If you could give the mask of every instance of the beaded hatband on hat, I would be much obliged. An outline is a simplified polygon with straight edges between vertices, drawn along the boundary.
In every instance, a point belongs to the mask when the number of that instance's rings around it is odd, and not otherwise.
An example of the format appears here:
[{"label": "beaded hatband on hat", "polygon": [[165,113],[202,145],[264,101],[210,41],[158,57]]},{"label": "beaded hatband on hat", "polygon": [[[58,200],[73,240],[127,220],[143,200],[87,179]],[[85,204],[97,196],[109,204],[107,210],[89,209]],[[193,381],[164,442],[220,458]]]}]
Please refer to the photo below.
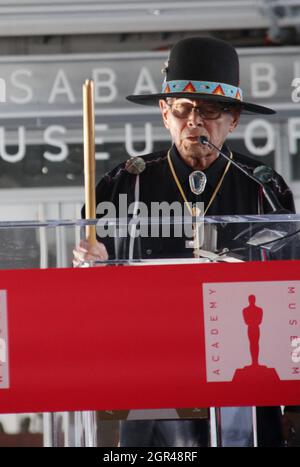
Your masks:
[{"label": "beaded hatband on hat", "polygon": [[165,79],[162,85],[162,91],[157,93],[147,93],[128,95],[127,99],[131,102],[143,105],[153,105],[167,98],[181,98],[217,101],[227,104],[237,104],[241,113],[275,114],[274,110],[264,106],[248,102],[240,89],[239,58],[236,50],[232,45],[222,40],[211,37],[188,37],[179,41],[171,48],[168,59],[162,71],[165,75]]},{"label": "beaded hatband on hat", "polygon": [[184,80],[175,80],[171,81],[165,81],[162,86],[162,93],[197,93],[221,96],[226,97],[232,98],[243,102],[243,94],[241,88],[231,85],[223,83],[215,82],[204,81]]}]

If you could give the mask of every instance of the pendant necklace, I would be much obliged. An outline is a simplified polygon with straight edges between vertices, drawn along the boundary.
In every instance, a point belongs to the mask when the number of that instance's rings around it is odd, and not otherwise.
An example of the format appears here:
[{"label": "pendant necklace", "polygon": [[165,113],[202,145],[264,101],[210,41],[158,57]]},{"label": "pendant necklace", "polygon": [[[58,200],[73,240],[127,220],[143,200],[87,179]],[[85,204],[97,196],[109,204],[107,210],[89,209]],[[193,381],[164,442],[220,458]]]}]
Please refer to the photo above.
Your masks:
[{"label": "pendant necklace", "polygon": [[[201,212],[198,207],[191,207],[188,201],[182,186],[176,174],[174,166],[172,162],[169,149],[167,156],[169,167],[175,182],[184,202],[188,209],[191,216],[196,218],[200,216]],[[190,174],[189,179],[190,186],[191,190],[194,194],[199,195],[204,191],[206,184],[207,179],[205,174],[201,171],[195,171]],[[203,214],[204,217],[214,200],[219,190],[228,171],[232,161],[228,161],[222,174]],[[199,257],[200,244],[199,235],[199,221],[193,224],[193,232],[194,254],[195,257]],[[232,151],[230,151],[230,159],[233,159]]]}]

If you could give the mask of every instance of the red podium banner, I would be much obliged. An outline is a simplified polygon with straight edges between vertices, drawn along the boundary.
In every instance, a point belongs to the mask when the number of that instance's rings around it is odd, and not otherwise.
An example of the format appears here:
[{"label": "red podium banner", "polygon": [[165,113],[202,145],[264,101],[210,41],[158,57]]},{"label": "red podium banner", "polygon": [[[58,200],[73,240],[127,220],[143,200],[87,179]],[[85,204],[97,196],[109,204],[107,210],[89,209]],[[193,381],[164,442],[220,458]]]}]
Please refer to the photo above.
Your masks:
[{"label": "red podium banner", "polygon": [[103,267],[96,268],[0,271],[0,413],[88,410],[119,410],[152,408],[300,404],[300,261],[275,261],[260,263],[167,265]]}]

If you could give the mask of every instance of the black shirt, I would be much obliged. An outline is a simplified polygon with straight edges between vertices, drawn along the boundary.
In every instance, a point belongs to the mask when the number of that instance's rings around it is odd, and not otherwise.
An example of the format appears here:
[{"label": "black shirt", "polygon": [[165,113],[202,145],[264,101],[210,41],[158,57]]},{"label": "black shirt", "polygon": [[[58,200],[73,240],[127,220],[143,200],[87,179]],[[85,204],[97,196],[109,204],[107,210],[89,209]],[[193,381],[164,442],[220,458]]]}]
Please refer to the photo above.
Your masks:
[{"label": "black shirt", "polygon": [[[231,164],[216,195],[206,213],[207,216],[234,215],[250,215],[268,213],[273,211],[263,194],[260,186],[241,172],[238,168]],[[143,156],[146,165],[144,170],[139,176],[139,200],[147,206],[149,212],[151,212],[151,203],[155,202],[159,203],[166,202],[171,203],[177,201],[183,204],[184,200],[172,175],[167,158],[167,151],[161,151]],[[175,146],[170,149],[170,156],[178,179],[188,201],[192,203],[204,202],[204,210],[208,206],[215,189],[223,175],[228,161],[220,155],[204,172],[207,178],[207,182],[204,192],[200,195],[193,195],[189,185],[189,176],[193,169],[186,164],[180,156]],[[126,194],[128,207],[135,199],[135,191],[136,175],[130,173],[125,169],[125,161],[103,177],[96,189],[96,205],[104,201],[112,201],[116,207],[116,216],[120,216],[119,194]],[[158,257],[183,256],[192,256],[192,250],[186,251],[186,238],[174,238],[172,234],[170,238],[143,238],[135,244],[136,255],[149,258]],[[274,171],[272,178],[269,184],[283,208],[290,212],[294,212],[295,208],[292,193],[281,176]],[[250,158],[237,153],[233,153],[233,159],[250,173],[261,164]],[[114,257],[115,242],[104,240],[111,256]],[[124,241],[122,257],[128,254],[128,245],[124,247]],[[229,155],[230,151],[225,145],[222,150]],[[222,234],[225,240],[225,230]],[[218,247],[225,246],[224,242]],[[233,237],[231,231],[229,237]]]}]

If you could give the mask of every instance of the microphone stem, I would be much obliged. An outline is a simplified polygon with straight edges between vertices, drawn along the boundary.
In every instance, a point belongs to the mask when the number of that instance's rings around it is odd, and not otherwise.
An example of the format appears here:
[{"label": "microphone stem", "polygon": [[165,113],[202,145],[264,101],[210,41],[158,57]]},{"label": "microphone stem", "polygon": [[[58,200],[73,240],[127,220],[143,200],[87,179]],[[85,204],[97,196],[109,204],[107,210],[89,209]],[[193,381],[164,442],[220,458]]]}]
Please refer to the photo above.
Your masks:
[{"label": "microphone stem", "polygon": [[273,198],[268,189],[260,180],[255,177],[232,159],[224,153],[216,146],[208,140],[203,143],[210,146],[214,149],[226,159],[229,161],[247,176],[255,182],[259,184],[263,191],[266,198],[273,210],[275,212],[278,208],[277,203],[274,203]]},{"label": "microphone stem", "polygon": [[278,202],[274,203],[273,200],[273,196],[266,186],[262,186],[263,191],[266,198],[273,210],[273,211],[277,211],[278,209]]}]

